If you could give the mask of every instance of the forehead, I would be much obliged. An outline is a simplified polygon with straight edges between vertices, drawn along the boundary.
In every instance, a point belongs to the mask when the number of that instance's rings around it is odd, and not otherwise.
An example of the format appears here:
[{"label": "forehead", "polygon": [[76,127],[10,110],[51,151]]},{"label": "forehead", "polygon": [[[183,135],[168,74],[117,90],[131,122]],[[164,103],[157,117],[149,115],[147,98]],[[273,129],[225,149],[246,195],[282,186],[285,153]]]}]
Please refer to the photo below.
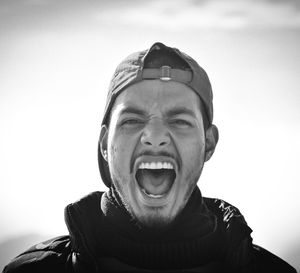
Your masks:
[{"label": "forehead", "polygon": [[168,110],[174,107],[184,107],[189,109],[195,112],[200,112],[200,105],[201,101],[197,94],[190,88],[184,84],[178,82],[172,81],[150,80],[145,80],[130,86],[123,91],[117,98],[114,104],[113,111],[122,109],[128,107],[137,107],[149,112],[154,111],[161,111]]}]

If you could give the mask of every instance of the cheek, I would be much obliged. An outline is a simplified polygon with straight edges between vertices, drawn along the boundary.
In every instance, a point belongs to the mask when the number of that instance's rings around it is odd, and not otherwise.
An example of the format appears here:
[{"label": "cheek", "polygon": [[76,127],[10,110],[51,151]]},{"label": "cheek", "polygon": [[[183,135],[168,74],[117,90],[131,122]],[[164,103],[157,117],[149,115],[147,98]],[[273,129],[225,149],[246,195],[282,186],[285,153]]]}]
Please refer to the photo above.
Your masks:
[{"label": "cheek", "polygon": [[[205,143],[201,138],[199,139],[197,138],[193,138],[185,141],[187,142],[183,145],[182,146],[181,153],[184,160],[190,164],[188,165],[196,165],[197,162],[195,161],[200,161],[204,159],[205,149]],[[192,163],[195,162],[194,164]]]},{"label": "cheek", "polygon": [[121,130],[115,129],[113,133],[108,137],[108,149],[111,157],[115,160],[117,160],[122,161],[124,156],[128,156],[129,155],[132,148],[133,142],[133,138],[127,135]]},{"label": "cheek", "polygon": [[118,136],[115,132],[114,134],[109,136],[108,143],[108,155],[111,159],[112,161],[116,161],[126,152],[126,148],[125,141],[124,137]]},{"label": "cheek", "polygon": [[190,184],[195,184],[197,181],[201,173],[204,162],[205,150],[205,143],[200,141],[196,139],[194,139],[187,143],[182,151],[183,156],[182,157],[183,166],[183,170],[185,178],[184,180]]},{"label": "cheek", "polygon": [[132,156],[134,144],[133,146],[131,139],[118,137],[116,138],[112,138],[108,146],[108,160],[111,173],[118,176],[119,177],[124,177],[122,178],[128,177],[130,170],[130,164]]},{"label": "cheek", "polygon": [[110,169],[119,172],[123,170],[126,162],[125,157],[126,159],[126,151],[124,147],[116,145],[111,145],[108,152],[108,158]]},{"label": "cheek", "polygon": [[[114,159],[118,158],[118,154],[120,154],[124,151],[122,151],[122,145],[120,148],[119,146],[115,144],[111,144],[109,147],[109,151],[108,152],[111,158]],[[116,143],[115,141],[114,143]]]},{"label": "cheek", "polygon": [[187,184],[192,185],[196,184],[200,176],[202,169],[203,165],[203,161],[198,158],[196,158],[193,163],[188,166],[187,167],[185,181],[186,179]]},{"label": "cheek", "polygon": [[195,187],[201,174],[204,162],[199,155],[196,157],[191,158],[191,161],[187,163],[183,172],[183,177],[182,181],[184,183],[180,185],[183,201],[185,203],[187,202]]},{"label": "cheek", "polygon": [[111,176],[117,190],[122,199],[124,199],[125,192],[127,187],[124,185],[127,185],[129,180],[129,174],[126,159],[126,151],[121,145],[121,147],[117,145],[111,145],[109,149],[108,156],[109,167]]}]

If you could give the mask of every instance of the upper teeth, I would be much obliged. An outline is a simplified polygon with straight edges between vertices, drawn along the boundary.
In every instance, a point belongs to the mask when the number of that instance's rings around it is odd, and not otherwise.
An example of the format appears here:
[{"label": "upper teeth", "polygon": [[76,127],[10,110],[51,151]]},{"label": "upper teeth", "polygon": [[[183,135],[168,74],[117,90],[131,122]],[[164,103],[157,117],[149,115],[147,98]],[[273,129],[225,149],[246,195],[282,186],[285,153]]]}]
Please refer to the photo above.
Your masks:
[{"label": "upper teeth", "polygon": [[174,169],[173,165],[171,163],[167,162],[142,162],[141,164],[140,162],[139,169]]}]

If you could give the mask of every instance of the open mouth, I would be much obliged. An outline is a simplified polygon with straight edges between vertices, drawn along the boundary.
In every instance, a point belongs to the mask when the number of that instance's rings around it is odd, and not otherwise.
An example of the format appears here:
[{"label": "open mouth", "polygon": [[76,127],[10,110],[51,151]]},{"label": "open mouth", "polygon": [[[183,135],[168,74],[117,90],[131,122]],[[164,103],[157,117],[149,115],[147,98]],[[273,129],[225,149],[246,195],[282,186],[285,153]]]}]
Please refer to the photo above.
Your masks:
[{"label": "open mouth", "polygon": [[142,192],[149,197],[154,198],[161,198],[165,196],[171,189],[176,177],[176,172],[175,172],[173,164],[169,162],[143,162],[139,164],[135,177],[138,184]]}]

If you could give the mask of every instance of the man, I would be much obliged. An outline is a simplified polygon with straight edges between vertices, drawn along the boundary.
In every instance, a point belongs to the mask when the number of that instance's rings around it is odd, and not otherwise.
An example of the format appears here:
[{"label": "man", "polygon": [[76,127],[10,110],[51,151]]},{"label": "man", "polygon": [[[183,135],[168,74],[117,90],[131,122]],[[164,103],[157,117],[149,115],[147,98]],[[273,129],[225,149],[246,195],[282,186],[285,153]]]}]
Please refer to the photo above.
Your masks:
[{"label": "man", "polygon": [[251,230],[237,208],[221,200],[202,197],[197,184],[205,162],[209,160],[214,152],[218,139],[218,129],[213,123],[213,110],[211,85],[205,71],[192,58],[176,49],[168,47],[160,43],[156,43],[148,50],[132,54],[119,65],[112,79],[109,92],[99,140],[98,155],[99,166],[103,182],[110,188],[106,193],[95,192],[66,207],[65,216],[70,235],[57,238],[38,244],[16,258],[5,268],[4,272],[201,272],[296,272],[293,268],[279,258],[262,248],[252,244]]}]

